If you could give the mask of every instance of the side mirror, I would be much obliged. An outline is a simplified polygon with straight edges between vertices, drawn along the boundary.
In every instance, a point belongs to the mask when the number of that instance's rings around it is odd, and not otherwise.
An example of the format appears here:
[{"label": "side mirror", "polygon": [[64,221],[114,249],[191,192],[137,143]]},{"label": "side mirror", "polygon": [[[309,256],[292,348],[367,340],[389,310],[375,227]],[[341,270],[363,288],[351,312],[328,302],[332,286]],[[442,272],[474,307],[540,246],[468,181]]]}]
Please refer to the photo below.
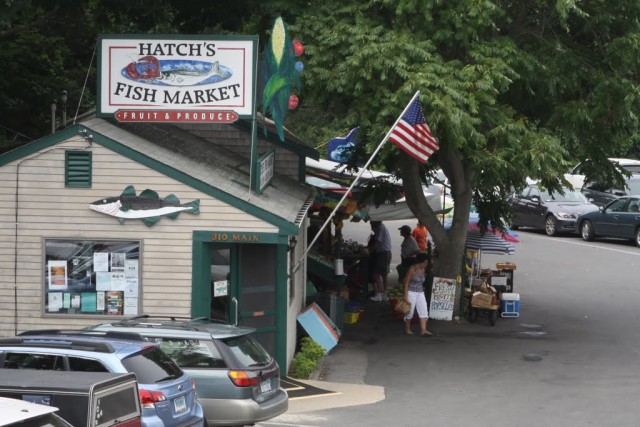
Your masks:
[{"label": "side mirror", "polygon": [[533,195],[535,196],[531,196],[531,200],[534,202],[538,203],[538,205],[541,201],[540,197]]}]

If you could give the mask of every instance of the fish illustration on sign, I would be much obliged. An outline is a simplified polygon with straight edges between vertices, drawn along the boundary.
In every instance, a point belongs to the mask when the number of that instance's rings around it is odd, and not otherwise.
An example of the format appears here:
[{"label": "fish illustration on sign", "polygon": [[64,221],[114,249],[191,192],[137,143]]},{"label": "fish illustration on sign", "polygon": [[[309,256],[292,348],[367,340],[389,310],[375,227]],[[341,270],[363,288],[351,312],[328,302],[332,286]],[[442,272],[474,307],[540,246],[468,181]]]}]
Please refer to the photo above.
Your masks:
[{"label": "fish illustration on sign", "polygon": [[148,189],[137,195],[134,186],[127,186],[119,197],[110,197],[98,200],[90,204],[90,209],[111,216],[116,217],[121,224],[128,219],[142,219],[147,226],[151,226],[158,222],[161,216],[166,216],[172,219],[176,219],[181,212],[185,212],[195,215],[199,215],[199,208],[200,200],[198,199],[187,203],[181,204],[180,200],[172,193],[162,200],[155,191]]},{"label": "fish illustration on sign", "polygon": [[218,62],[211,62],[191,60],[159,60],[153,56],[144,56],[137,61],[133,61],[121,70],[121,74],[126,78],[135,81],[154,85],[169,86],[195,86],[216,83],[227,79],[232,76],[232,71],[228,68]]}]

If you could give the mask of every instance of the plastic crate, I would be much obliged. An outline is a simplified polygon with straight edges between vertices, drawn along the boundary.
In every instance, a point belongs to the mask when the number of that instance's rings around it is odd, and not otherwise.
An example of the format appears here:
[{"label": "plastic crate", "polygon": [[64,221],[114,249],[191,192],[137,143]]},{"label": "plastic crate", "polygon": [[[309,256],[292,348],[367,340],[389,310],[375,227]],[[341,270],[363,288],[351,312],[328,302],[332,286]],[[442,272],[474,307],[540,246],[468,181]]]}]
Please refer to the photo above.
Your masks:
[{"label": "plastic crate", "polygon": [[344,323],[347,324],[354,324],[358,322],[360,314],[360,312],[344,312]]}]

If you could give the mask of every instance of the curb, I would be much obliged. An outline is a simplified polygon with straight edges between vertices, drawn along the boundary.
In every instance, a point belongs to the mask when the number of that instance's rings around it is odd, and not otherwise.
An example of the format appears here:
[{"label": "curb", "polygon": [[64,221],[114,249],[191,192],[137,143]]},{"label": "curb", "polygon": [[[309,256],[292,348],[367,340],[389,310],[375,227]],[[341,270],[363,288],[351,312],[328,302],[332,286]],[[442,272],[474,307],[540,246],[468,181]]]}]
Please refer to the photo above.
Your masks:
[{"label": "curb", "polygon": [[316,369],[310,374],[308,379],[310,380],[319,381],[321,380],[322,372],[324,367],[324,363],[326,356],[326,355],[321,357],[317,364]]}]

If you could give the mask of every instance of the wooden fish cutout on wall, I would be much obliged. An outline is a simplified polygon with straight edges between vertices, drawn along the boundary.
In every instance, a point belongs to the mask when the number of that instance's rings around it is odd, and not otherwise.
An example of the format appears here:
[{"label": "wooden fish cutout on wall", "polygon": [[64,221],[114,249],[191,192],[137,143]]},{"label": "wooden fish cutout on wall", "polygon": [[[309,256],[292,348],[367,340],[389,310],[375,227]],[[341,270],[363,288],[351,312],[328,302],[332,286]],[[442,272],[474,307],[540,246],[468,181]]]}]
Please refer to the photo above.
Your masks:
[{"label": "wooden fish cutout on wall", "polygon": [[166,216],[172,219],[176,219],[181,212],[185,212],[195,215],[199,215],[199,208],[200,200],[198,199],[187,203],[181,204],[180,200],[172,193],[162,200],[155,191],[148,189],[137,195],[134,186],[127,186],[119,197],[110,197],[98,200],[90,204],[90,209],[111,216],[116,217],[121,224],[128,219],[142,219],[147,226],[151,226],[158,222],[161,216]]}]

